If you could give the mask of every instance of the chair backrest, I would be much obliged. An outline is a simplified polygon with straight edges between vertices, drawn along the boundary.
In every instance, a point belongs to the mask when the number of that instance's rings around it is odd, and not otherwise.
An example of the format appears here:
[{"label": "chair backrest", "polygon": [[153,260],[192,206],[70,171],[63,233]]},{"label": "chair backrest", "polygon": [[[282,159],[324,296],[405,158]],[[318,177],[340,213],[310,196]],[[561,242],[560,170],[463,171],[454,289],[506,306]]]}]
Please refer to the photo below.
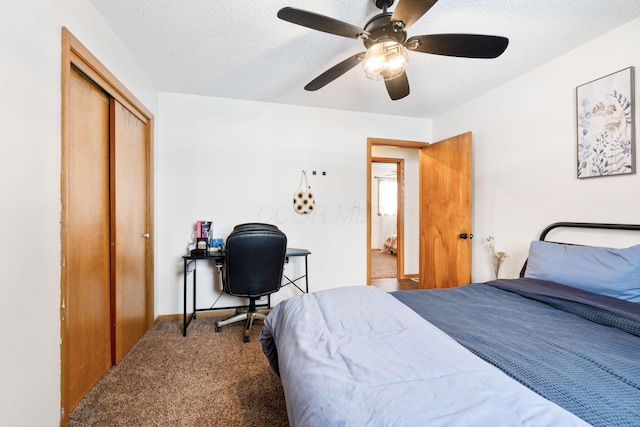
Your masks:
[{"label": "chair backrest", "polygon": [[265,229],[278,230],[277,226],[271,224],[261,223],[257,223],[253,222],[255,223],[246,223],[237,225],[234,227],[234,231],[238,230],[251,229]]},{"label": "chair backrest", "polygon": [[224,291],[234,296],[253,297],[258,297],[270,294],[278,291],[281,285],[286,252],[287,240],[286,235],[276,227],[266,224],[249,224],[237,228],[227,237],[225,253],[224,270]]}]

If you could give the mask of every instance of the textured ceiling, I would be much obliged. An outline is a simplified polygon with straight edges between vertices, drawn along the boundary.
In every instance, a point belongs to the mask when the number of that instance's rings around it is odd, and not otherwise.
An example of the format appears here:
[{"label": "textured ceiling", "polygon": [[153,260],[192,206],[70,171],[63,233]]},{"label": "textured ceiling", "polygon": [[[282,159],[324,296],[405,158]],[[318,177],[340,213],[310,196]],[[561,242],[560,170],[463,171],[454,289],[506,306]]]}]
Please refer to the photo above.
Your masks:
[{"label": "textured ceiling", "polygon": [[497,59],[464,59],[410,52],[407,70],[411,91],[410,95],[398,101],[390,101],[383,82],[368,80],[359,65],[318,91],[308,92],[302,89],[307,83],[329,68],[354,54],[364,50],[360,41],[316,31],[280,20],[276,15],[280,7],[289,6],[328,16],[362,28],[371,17],[380,12],[370,0],[265,0],[91,0],[94,5],[133,56],[161,91],[424,118],[430,118],[468,101],[598,36],[640,16],[640,0],[441,0],[407,31],[409,36],[440,33],[472,33],[506,36],[510,41],[507,51]]}]

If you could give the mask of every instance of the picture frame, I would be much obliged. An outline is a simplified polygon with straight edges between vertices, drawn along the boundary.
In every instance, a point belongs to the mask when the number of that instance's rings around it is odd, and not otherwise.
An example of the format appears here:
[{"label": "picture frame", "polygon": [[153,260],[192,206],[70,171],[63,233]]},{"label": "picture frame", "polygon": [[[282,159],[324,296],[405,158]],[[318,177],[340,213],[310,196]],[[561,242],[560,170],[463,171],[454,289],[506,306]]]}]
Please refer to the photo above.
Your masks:
[{"label": "picture frame", "polygon": [[635,132],[634,67],[629,67],[576,87],[577,138],[577,179],[608,176],[632,174],[636,173]]}]

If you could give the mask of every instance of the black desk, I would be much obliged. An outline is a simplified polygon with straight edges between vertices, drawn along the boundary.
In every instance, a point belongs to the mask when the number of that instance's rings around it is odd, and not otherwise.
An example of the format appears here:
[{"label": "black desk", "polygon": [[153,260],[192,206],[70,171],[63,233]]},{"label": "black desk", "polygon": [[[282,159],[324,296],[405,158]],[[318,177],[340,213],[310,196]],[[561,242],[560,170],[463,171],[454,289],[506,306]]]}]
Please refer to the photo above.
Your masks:
[{"label": "black desk", "polygon": [[[221,307],[197,308],[196,289],[196,272],[197,260],[214,260],[218,273],[219,283],[222,284],[222,276],[221,269],[224,262],[225,255],[225,251],[218,251],[209,253],[205,255],[195,255],[189,254],[182,257],[184,266],[183,291],[183,336],[187,336],[187,328],[192,320],[196,318],[196,312],[230,309],[247,308],[249,305]],[[289,257],[294,257],[303,256],[305,264],[304,269],[304,274],[294,279],[291,279],[283,274],[283,279],[287,281],[282,285],[283,287],[291,284],[304,293],[308,293],[308,262],[307,258],[310,253],[307,249],[287,248],[285,262],[289,262]],[[189,273],[193,273],[193,311],[189,317],[187,312],[187,280]],[[305,278],[305,291],[300,288],[296,282]],[[267,304],[259,305],[261,307],[270,306],[270,297],[269,295]]]}]

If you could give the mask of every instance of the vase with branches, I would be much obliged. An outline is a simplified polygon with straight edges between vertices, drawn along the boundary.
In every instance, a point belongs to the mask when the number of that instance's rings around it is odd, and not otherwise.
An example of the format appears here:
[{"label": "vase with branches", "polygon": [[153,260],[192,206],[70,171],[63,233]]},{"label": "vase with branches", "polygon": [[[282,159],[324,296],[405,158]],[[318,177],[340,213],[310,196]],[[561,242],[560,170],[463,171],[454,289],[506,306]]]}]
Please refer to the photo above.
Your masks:
[{"label": "vase with branches", "polygon": [[499,277],[499,272],[502,264],[508,257],[508,253],[501,251],[495,251],[495,238],[492,236],[488,236],[487,240],[486,238],[488,248],[491,258],[494,273],[496,281]]}]

